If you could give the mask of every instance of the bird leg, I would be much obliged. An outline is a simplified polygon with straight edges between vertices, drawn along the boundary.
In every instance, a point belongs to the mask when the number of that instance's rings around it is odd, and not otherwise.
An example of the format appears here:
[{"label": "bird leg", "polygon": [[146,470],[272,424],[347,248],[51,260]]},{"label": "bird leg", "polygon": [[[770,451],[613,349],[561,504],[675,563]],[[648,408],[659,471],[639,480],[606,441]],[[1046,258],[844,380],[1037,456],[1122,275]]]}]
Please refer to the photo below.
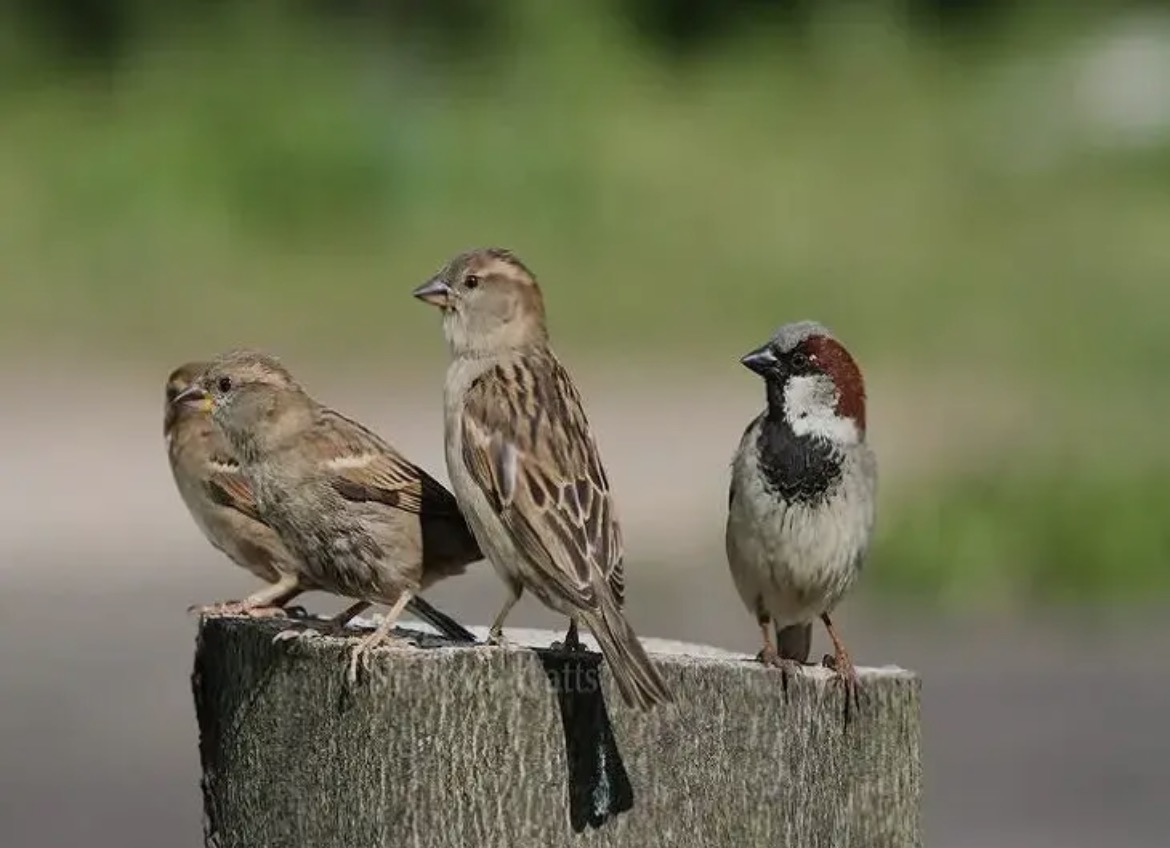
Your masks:
[{"label": "bird leg", "polygon": [[[359,667],[368,668],[370,652],[379,647],[399,647],[410,644],[410,640],[390,636],[391,631],[395,628],[398,619],[413,595],[408,589],[403,591],[373,633],[362,638],[352,650],[346,676],[351,685],[356,683]],[[341,614],[348,613],[353,607]]]},{"label": "bird leg", "polygon": [[501,609],[495,618],[489,630],[488,637],[488,643],[498,646],[505,646],[510,643],[503,635],[503,628],[504,622],[510,612],[522,596],[523,588],[517,583],[509,583],[509,589],[510,593]]},{"label": "bird leg", "polygon": [[844,723],[848,726],[855,711],[860,708],[861,697],[859,681],[853,664],[842,641],[838,638],[828,613],[823,613],[820,617],[826,628],[834,648],[834,655],[825,655],[822,665],[835,671],[834,681],[843,687],[845,696]]},{"label": "bird leg", "polygon": [[771,618],[764,616],[759,616],[758,623],[763,641],[763,648],[757,656],[757,660],[766,666],[780,669],[783,695],[786,704],[788,702],[790,677],[798,672],[801,666],[800,662],[794,659],[783,657],[776,646]]},{"label": "bird leg", "polygon": [[299,639],[314,638],[318,636],[341,636],[350,621],[370,606],[370,602],[358,601],[330,619],[319,628],[314,628],[307,624],[300,630],[291,628],[282,631],[273,638],[275,642]]},{"label": "bird leg", "polygon": [[243,616],[257,618],[285,616],[284,605],[303,592],[299,584],[299,578],[295,575],[283,575],[279,581],[255,592],[242,600],[221,602],[202,606],[194,605],[188,608],[188,612],[212,616]]},{"label": "bird leg", "polygon": [[584,650],[584,647],[581,642],[579,636],[577,620],[571,617],[568,629],[563,641],[559,642],[554,642],[549,646],[551,650],[557,651],[572,652]]}]

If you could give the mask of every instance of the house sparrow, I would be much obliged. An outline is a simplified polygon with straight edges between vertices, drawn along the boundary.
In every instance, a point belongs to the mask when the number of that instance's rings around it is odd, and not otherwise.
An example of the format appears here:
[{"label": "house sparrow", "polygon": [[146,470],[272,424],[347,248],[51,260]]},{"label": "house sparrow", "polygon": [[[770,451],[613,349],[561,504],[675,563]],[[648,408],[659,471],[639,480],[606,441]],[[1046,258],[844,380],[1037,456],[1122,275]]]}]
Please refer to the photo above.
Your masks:
[{"label": "house sparrow", "polygon": [[212,422],[206,398],[184,394],[207,367],[207,363],[191,362],[176,368],[167,378],[164,413],[164,434],[169,462],[176,485],[189,512],[208,541],[235,563],[270,584],[242,600],[222,602],[190,609],[201,614],[262,615],[280,614],[282,607],[302,592],[297,568],[290,554],[273,531],[256,516],[254,502],[225,441]]},{"label": "house sparrow", "polygon": [[860,369],[843,345],[820,323],[805,321],[782,326],[768,343],[742,357],[742,363],[765,380],[767,407],[747,428],[733,459],[726,538],[727,557],[734,582],[745,604],[756,617],[765,643],[758,659],[781,670],[785,676],[807,660],[813,620],[821,619],[833,644],[834,656],[825,658],[846,690],[846,722],[859,699],[856,672],[829,616],[859,575],[869,545],[874,521],[877,474],[876,457],[866,442],[865,389]]},{"label": "house sparrow", "polygon": [[453,357],[445,382],[445,447],[452,487],[477,540],[507,584],[510,594],[490,629],[494,640],[500,641],[505,618],[526,589],[571,620],[564,646],[576,649],[578,622],[586,625],[597,639],[625,702],[644,710],[673,697],[623,614],[622,540],[606,476],[575,385],[550,348],[541,293],[535,278],[518,258],[506,250],[491,247],[462,254],[450,261],[439,274],[413,292],[414,296],[442,309],[444,332]]},{"label": "house sparrow", "polygon": [[[405,608],[430,621],[429,606],[416,595],[444,577],[458,574],[482,556],[449,491],[367,429],[310,398],[278,360],[262,353],[242,350],[228,353],[213,361],[194,385],[176,395],[176,404],[204,398],[210,401],[211,415],[239,462],[243,491],[249,491],[256,518],[274,531],[292,555],[290,560],[301,585],[360,600],[341,615],[351,617],[370,603],[383,603],[391,608],[376,631],[362,640],[352,653],[349,671],[351,682],[370,651],[380,645],[397,643],[389,635]],[[461,632],[456,639],[475,641],[468,631],[451,622]]]}]

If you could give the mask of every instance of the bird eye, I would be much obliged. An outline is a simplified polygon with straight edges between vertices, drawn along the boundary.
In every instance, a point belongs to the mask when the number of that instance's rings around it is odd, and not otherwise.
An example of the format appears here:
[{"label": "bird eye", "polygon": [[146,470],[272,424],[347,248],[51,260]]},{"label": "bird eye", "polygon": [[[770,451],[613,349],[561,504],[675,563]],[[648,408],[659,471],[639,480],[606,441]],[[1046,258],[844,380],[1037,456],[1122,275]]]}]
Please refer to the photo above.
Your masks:
[{"label": "bird eye", "polygon": [[168,385],[166,388],[166,400],[169,402],[173,401],[178,394],[179,394],[179,390],[178,386],[172,385]]},{"label": "bird eye", "polygon": [[802,352],[795,352],[791,358],[791,364],[793,368],[799,370],[808,367],[810,361],[808,356]]},{"label": "bird eye", "polygon": [[217,382],[217,388],[222,393],[226,393],[230,391],[232,387],[232,382],[229,376],[221,376]]},{"label": "bird eye", "polygon": [[467,289],[473,289],[477,288],[480,282],[480,278],[476,275],[472,274],[465,277],[464,284]]}]

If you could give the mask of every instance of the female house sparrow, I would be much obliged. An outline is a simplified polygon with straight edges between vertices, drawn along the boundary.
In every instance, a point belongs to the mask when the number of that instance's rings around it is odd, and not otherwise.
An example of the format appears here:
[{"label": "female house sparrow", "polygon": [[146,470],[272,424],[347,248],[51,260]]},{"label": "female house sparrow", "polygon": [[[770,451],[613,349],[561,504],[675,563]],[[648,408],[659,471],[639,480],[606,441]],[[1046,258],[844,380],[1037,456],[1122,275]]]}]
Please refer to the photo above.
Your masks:
[{"label": "female house sparrow", "polygon": [[293,558],[273,531],[257,517],[251,496],[227,445],[213,425],[205,399],[185,394],[208,364],[192,361],[177,368],[167,378],[164,413],[164,434],[169,462],[177,488],[191,515],[208,541],[237,564],[269,584],[241,601],[223,602],[191,609],[200,613],[250,615],[272,615],[303,591]]},{"label": "female house sparrow", "polygon": [[[378,629],[359,644],[351,657],[349,677],[373,647],[395,641],[388,637],[402,611],[422,600],[416,595],[444,577],[458,574],[482,556],[449,491],[370,431],[310,398],[276,358],[252,351],[233,351],[214,360],[195,384],[175,398],[177,403],[200,397],[210,397],[211,415],[233,450],[253,498],[257,518],[273,529],[290,552],[300,585],[391,607]],[[475,641],[471,634],[459,627],[467,641]],[[361,611],[357,604],[342,615]]]},{"label": "female house sparrow", "polygon": [[[835,656],[827,659],[846,688],[846,720],[858,698],[856,672],[829,616],[854,582],[868,549],[874,520],[877,473],[876,458],[866,442],[865,391],[861,371],[843,345],[820,323],[805,321],[782,326],[768,343],[741,358],[742,363],[765,380],[767,407],[747,428],[733,459],[726,538],[727,559],[739,594],[760,625],[764,646],[759,660],[787,672],[807,660],[812,620],[821,618],[834,645]],[[771,626],[776,625],[779,647],[772,639]]]},{"label": "female house sparrow", "polygon": [[625,702],[644,710],[673,698],[623,614],[622,542],[607,479],[576,388],[548,344],[542,295],[535,279],[518,258],[506,250],[491,248],[461,254],[413,295],[443,310],[443,327],[453,357],[445,383],[445,448],[453,490],[479,543],[511,591],[490,631],[499,642],[506,616],[527,588],[547,605],[571,618],[565,647],[577,647],[577,623],[585,623],[597,639]]}]

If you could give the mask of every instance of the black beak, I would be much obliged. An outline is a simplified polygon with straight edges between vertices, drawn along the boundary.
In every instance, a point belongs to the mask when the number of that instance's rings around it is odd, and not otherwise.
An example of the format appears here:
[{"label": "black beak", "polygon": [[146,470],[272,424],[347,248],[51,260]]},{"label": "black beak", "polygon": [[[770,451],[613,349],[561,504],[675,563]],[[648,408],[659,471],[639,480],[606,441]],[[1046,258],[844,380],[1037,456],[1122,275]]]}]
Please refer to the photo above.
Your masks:
[{"label": "black beak", "polygon": [[425,302],[440,308],[445,308],[449,306],[453,295],[451,288],[441,277],[435,277],[413,290],[412,295]]},{"label": "black beak", "polygon": [[767,344],[741,357],[740,361],[747,368],[759,375],[764,376],[778,365],[778,359]]}]

